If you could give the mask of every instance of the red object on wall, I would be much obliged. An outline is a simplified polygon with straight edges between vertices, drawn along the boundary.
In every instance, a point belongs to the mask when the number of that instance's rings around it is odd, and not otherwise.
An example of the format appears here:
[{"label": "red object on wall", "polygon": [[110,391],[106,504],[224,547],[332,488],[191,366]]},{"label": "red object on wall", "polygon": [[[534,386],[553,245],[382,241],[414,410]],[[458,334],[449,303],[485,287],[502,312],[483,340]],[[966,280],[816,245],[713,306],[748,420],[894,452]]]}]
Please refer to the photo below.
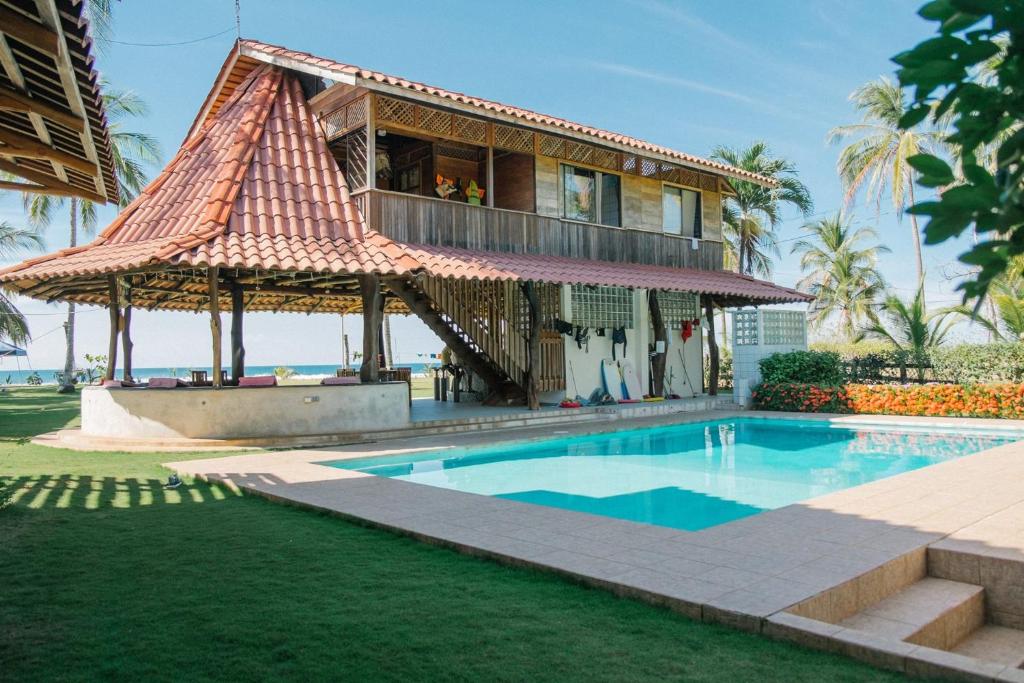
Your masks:
[{"label": "red object on wall", "polygon": [[682,328],[681,335],[684,342],[692,336],[693,332],[693,321],[687,320],[682,322]]}]

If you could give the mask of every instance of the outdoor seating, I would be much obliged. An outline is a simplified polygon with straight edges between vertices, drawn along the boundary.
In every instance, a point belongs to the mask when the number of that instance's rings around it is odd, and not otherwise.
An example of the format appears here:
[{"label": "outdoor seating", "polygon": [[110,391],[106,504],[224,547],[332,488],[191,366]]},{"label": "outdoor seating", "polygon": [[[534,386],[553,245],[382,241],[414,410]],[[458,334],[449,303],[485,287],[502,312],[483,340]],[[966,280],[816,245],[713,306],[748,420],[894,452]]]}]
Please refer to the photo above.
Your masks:
[{"label": "outdoor seating", "polygon": [[278,386],[277,377],[273,375],[268,375],[264,376],[260,376],[242,377],[238,379],[238,387],[267,387]]},{"label": "outdoor seating", "polygon": [[362,380],[357,376],[338,376],[336,377],[327,377],[321,380],[320,384],[325,386],[346,385],[360,384]]},{"label": "outdoor seating", "polygon": [[173,377],[164,377],[160,378],[151,378],[148,383],[148,388],[155,389],[170,389],[189,386],[187,382],[179,378]]}]

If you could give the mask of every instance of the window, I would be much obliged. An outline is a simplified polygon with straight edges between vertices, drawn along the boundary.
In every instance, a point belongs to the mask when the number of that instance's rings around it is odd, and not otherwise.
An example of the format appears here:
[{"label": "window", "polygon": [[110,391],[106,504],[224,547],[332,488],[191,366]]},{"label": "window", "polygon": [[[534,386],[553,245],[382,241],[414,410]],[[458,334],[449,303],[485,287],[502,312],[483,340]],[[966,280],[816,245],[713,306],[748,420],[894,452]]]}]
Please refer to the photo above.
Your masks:
[{"label": "window", "polygon": [[702,236],[701,198],[699,192],[666,185],[663,189],[663,228],[665,233],[698,238]]},{"label": "window", "polygon": [[568,219],[612,226],[621,226],[621,197],[619,176],[568,165],[562,165],[563,193],[563,216]]}]

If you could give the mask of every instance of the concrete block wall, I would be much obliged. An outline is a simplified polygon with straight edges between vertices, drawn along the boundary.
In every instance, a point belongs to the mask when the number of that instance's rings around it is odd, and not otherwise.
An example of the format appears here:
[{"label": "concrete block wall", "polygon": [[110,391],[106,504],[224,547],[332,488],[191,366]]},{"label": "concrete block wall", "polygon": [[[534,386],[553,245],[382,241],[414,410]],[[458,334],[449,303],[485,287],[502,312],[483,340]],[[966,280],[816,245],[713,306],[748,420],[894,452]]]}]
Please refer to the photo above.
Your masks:
[{"label": "concrete block wall", "polygon": [[[761,381],[760,360],[775,353],[785,353],[807,349],[806,318],[802,311],[749,309],[731,310],[733,332],[732,339],[734,390],[735,400],[742,405],[749,404],[751,389]],[[800,321],[798,328],[793,325],[796,320]]]}]

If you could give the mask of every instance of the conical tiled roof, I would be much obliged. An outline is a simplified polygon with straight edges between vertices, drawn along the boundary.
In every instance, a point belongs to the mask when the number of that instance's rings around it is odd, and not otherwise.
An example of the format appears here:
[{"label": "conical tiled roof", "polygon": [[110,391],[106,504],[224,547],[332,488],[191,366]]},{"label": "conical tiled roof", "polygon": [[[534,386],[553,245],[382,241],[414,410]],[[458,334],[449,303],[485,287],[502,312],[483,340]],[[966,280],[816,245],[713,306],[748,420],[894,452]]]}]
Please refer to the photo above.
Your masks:
[{"label": "conical tiled roof", "polygon": [[215,266],[331,272],[399,274],[419,266],[405,251],[378,233],[366,231],[344,177],[320,132],[296,77],[267,64],[256,69],[205,125],[188,139],[164,170],[91,244],[27,261],[3,272],[3,280],[119,272],[159,263],[195,266]]}]

